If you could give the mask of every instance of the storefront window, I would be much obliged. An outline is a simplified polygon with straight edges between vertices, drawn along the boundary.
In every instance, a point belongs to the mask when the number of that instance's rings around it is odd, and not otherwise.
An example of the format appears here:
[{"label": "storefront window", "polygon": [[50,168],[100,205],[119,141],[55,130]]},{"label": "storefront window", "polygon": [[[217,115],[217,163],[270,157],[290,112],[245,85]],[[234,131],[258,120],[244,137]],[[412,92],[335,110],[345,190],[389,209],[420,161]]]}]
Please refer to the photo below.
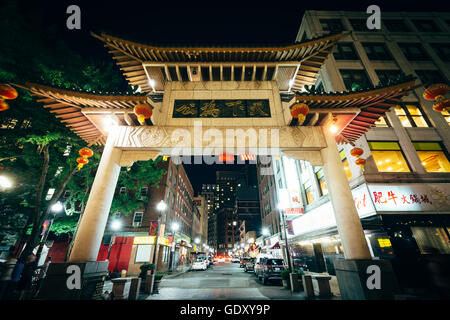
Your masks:
[{"label": "storefront window", "polygon": [[319,183],[320,191],[321,195],[323,196],[327,194],[328,194],[328,188],[325,180],[323,168],[320,168],[320,167],[314,170],[316,170],[316,173],[315,173]]},{"label": "storefront window", "polygon": [[400,147],[397,142],[368,142],[372,155],[377,166],[378,172],[410,172],[408,165],[403,155]]},{"label": "storefront window", "polygon": [[350,180],[352,178],[352,174],[349,166],[348,161],[346,157],[345,152],[346,151],[342,150],[340,151],[340,155],[345,172],[346,175],[348,180]]},{"label": "storefront window", "polygon": [[422,254],[450,254],[450,241],[448,231],[443,228],[435,227],[411,227],[411,230],[418,246]]},{"label": "storefront window", "polygon": [[450,163],[441,146],[438,142],[412,142],[422,163],[427,172],[450,172]]}]

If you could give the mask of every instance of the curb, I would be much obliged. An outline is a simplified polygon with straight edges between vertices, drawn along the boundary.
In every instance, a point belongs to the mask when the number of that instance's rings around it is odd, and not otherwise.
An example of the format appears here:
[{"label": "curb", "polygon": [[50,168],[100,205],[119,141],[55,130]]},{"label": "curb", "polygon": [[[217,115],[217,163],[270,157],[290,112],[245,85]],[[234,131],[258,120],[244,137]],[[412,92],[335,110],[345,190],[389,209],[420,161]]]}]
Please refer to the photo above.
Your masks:
[{"label": "curb", "polygon": [[169,275],[170,274],[166,274],[163,276],[163,280],[164,278],[168,279],[175,278],[190,271],[190,269],[187,269],[187,270],[179,272],[178,273]]}]

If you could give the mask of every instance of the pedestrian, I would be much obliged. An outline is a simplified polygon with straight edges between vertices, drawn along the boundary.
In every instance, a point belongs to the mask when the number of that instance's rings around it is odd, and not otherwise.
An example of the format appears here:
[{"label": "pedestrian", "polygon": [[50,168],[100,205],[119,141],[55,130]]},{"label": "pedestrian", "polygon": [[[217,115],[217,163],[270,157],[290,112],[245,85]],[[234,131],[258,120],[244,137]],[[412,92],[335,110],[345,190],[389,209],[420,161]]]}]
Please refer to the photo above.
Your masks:
[{"label": "pedestrian", "polygon": [[1,266],[0,290],[0,300],[4,300],[8,291],[8,288],[10,288],[12,284],[12,277],[14,268],[17,262],[15,255],[16,248],[12,246],[11,248],[10,246],[9,254],[6,260]]},{"label": "pedestrian", "polygon": [[18,284],[18,288],[20,292],[18,300],[23,300],[26,292],[31,290],[32,286],[33,277],[35,272],[35,265],[36,257],[34,254],[30,254],[32,255],[29,255],[26,263],[23,270],[22,275]]},{"label": "pedestrian", "polygon": [[46,262],[41,266],[37,268],[40,269],[39,279],[37,285],[36,291],[33,297],[36,299],[40,291],[45,280],[48,269],[52,259],[51,257],[47,257]]}]

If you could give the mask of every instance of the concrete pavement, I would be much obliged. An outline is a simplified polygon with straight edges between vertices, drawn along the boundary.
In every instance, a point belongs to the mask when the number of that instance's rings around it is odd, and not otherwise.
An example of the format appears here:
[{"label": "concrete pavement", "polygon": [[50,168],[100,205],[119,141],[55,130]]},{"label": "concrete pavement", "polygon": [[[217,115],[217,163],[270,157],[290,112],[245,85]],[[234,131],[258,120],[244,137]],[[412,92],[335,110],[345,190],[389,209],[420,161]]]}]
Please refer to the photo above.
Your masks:
[{"label": "concrete pavement", "polygon": [[[251,272],[245,273],[238,263],[217,263],[206,271],[190,271],[173,278],[163,278],[160,286],[159,293],[148,296],[146,300],[255,300],[266,300],[270,299],[281,300],[303,300],[307,299],[303,292],[299,292],[293,293],[289,290],[284,288],[280,282],[273,282],[265,286],[260,282],[256,278]],[[331,297],[332,301],[340,297]],[[320,299],[316,297],[311,299]]]}]

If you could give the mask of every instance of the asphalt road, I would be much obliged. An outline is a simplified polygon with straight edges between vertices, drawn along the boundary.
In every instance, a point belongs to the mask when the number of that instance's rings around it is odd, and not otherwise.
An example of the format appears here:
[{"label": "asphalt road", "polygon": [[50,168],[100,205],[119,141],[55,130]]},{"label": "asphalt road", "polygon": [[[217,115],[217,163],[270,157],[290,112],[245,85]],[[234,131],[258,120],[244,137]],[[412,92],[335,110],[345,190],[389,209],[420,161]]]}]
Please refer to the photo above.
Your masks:
[{"label": "asphalt road", "polygon": [[260,300],[271,299],[292,300],[301,300],[305,299],[303,292],[293,293],[289,290],[283,288],[281,281],[270,283],[265,286],[259,281],[256,278],[252,272],[245,273],[243,268],[239,268],[239,263],[217,263],[209,268],[205,271],[190,271],[174,278],[167,279],[163,279],[160,285],[159,293],[151,295],[146,300],[228,300],[232,299],[239,300],[251,300],[255,299]]}]

